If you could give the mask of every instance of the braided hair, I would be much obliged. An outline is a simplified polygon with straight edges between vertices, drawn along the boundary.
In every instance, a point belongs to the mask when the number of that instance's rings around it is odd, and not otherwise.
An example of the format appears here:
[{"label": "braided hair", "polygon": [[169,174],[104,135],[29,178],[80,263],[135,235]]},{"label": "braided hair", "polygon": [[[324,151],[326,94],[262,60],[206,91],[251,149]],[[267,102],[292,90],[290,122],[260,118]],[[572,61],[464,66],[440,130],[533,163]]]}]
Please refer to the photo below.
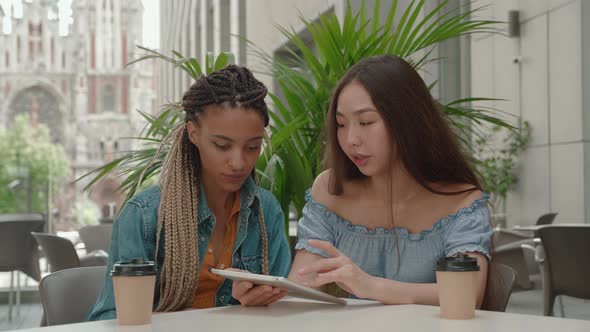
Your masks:
[{"label": "braided hair", "polygon": [[[201,163],[198,150],[188,138],[187,124],[190,120],[197,123],[208,105],[219,105],[231,107],[242,107],[256,110],[263,116],[265,127],[269,124],[268,109],[264,100],[267,90],[263,83],[254,78],[253,74],[246,68],[234,65],[230,65],[225,68],[198,79],[183,96],[182,105],[185,111],[185,121],[174,128],[165,139],[163,145],[170,144],[170,149],[163,165],[159,182],[161,192],[156,241],[156,260],[161,234],[164,229],[164,259],[160,273],[160,300],[156,311],[171,311],[180,310],[189,306],[197,289],[200,268],[199,259],[197,213],[201,175]],[[264,274],[268,274],[268,239],[261,205],[259,205],[259,220],[262,244],[262,268]],[[254,169],[251,175],[258,186],[260,186]]]}]

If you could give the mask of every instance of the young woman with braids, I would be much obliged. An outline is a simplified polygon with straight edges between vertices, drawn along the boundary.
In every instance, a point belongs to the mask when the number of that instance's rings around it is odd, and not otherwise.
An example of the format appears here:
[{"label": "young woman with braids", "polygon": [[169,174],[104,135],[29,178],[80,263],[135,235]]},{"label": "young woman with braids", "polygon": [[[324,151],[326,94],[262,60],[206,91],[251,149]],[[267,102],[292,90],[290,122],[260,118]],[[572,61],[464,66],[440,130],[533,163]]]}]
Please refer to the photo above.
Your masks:
[{"label": "young woman with braids", "polygon": [[486,284],[491,234],[486,194],[482,193],[480,182],[449,125],[449,121],[433,99],[427,86],[411,65],[398,57],[378,56],[362,60],[347,72],[334,90],[326,119],[327,137],[327,169],[316,178],[298,226],[297,252],[289,278],[315,287],[334,282],[353,296],[370,299],[389,304],[419,304],[438,305],[437,288],[434,268],[437,259],[463,253],[477,258],[481,269],[478,275],[478,296],[477,303],[481,304]]},{"label": "young woman with braids", "polygon": [[[264,305],[275,301],[286,294],[278,289],[241,283],[239,287],[232,287],[232,282],[208,272],[210,267],[221,269],[232,267],[252,272],[284,276],[288,274],[291,256],[283,225],[283,213],[275,197],[258,186],[255,174],[255,165],[259,156],[266,127],[269,121],[268,110],[264,100],[267,90],[247,68],[231,65],[223,69],[199,78],[184,95],[182,104],[186,114],[185,121],[175,127],[164,141],[169,150],[161,172],[158,185],[137,194],[126,203],[115,222],[110,247],[109,272],[115,262],[140,258],[157,261],[158,273],[154,303],[154,311],[174,311],[192,308],[206,308],[240,303],[244,305]],[[116,316],[112,280],[108,271],[103,289],[88,316],[88,320],[111,319]]]}]

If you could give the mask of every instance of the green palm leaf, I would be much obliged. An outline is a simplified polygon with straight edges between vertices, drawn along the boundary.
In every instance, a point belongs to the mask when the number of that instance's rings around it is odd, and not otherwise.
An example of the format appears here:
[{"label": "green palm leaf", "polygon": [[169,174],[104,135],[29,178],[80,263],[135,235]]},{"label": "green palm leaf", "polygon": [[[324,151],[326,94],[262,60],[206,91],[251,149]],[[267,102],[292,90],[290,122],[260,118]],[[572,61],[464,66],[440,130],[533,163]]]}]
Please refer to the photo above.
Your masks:
[{"label": "green palm leaf", "polygon": [[[444,1],[429,12],[424,13],[425,0],[414,0],[403,12],[399,21],[395,23],[397,0],[390,7],[384,22],[379,22],[380,1],[376,2],[373,16],[370,20],[366,18],[366,10],[363,2],[358,13],[353,12],[349,2],[342,22],[332,13],[324,14],[316,22],[299,17],[310,33],[313,43],[306,44],[294,31],[278,26],[279,31],[290,41],[291,48],[286,51],[291,55],[290,60],[273,62],[273,57],[260,50],[255,51],[266,61],[270,74],[274,76],[284,97],[281,101],[275,96],[271,96],[277,116],[271,128],[272,135],[271,142],[273,151],[257,165],[259,172],[267,175],[266,185],[279,199],[283,207],[291,207],[299,213],[304,204],[304,194],[321,170],[321,156],[324,146],[322,131],[330,94],[340,77],[353,65],[365,57],[386,54],[397,55],[406,59],[418,70],[430,62],[440,60],[430,56],[438,42],[468,34],[495,31],[495,21],[469,19],[480,9],[466,10],[461,8],[448,10],[448,1]],[[482,107],[473,107],[477,103],[490,101],[485,98],[464,98],[441,106],[458,135],[459,139],[469,151],[471,138],[481,136],[479,126],[496,125],[510,129],[516,128],[492,111]]]}]

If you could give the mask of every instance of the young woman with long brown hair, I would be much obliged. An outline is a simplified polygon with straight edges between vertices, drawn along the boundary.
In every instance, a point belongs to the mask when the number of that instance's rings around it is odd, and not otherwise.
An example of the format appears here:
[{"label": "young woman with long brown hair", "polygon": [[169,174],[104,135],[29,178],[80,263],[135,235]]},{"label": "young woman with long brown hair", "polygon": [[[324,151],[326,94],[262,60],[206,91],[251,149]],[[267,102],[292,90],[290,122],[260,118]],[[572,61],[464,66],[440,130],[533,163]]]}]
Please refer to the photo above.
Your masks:
[{"label": "young woman with long brown hair", "polygon": [[482,300],[485,289],[492,229],[489,222],[488,195],[484,194],[479,181],[449,124],[449,120],[433,99],[427,86],[412,66],[400,58],[392,56],[379,56],[362,60],[347,72],[334,90],[327,116],[327,169],[315,180],[298,226],[297,252],[289,277],[294,280],[315,287],[334,282],[354,296],[392,304],[412,303],[438,305],[434,266],[438,259],[464,253],[477,258],[481,269],[478,275],[478,305]]},{"label": "young woman with long brown hair", "polygon": [[182,105],[186,114],[185,121],[174,128],[163,143],[170,147],[157,185],[137,194],[126,203],[115,222],[110,247],[109,264],[104,286],[88,316],[88,320],[111,319],[115,317],[115,307],[112,279],[109,272],[115,262],[141,258],[156,262],[158,273],[153,307],[157,311],[173,311],[191,308],[207,308],[231,304],[262,305],[273,302],[286,294],[269,286],[247,287],[232,291],[232,282],[209,272],[210,267],[221,269],[233,267],[251,272],[286,276],[289,271],[291,256],[283,225],[283,213],[277,200],[272,194],[258,187],[255,174],[255,164],[259,157],[266,126],[270,120],[264,99],[268,90],[247,68],[231,65],[223,69],[199,78],[184,95]]}]

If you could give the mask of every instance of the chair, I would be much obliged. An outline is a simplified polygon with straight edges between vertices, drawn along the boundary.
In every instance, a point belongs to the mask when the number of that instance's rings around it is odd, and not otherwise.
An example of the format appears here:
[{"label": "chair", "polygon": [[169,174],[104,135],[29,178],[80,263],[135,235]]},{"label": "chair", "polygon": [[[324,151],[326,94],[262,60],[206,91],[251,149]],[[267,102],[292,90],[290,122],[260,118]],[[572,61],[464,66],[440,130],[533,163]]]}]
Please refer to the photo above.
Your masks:
[{"label": "chair", "polygon": [[542,228],[538,230],[538,234],[541,239],[545,254],[543,268],[544,315],[549,316],[554,316],[553,308],[556,296],[563,295],[585,299],[590,299],[590,283],[588,283],[588,277],[590,274],[590,225],[578,226],[560,226],[550,225]]},{"label": "chair", "polygon": [[40,282],[39,287],[42,305],[44,310],[45,322],[48,326],[83,322],[90,307],[94,304],[103,285],[105,275],[107,266],[96,266],[94,267],[86,267],[62,270],[46,276]]},{"label": "chair", "polygon": [[[522,247],[523,251],[529,255],[533,255],[535,262],[535,268],[539,271],[531,277],[537,278],[537,274],[542,286],[543,280],[544,263],[545,257],[544,250],[540,238],[536,238],[534,246],[523,244]],[[557,296],[557,298],[560,310],[561,317],[565,317],[564,308],[563,303],[562,296]]]},{"label": "chair", "polygon": [[16,306],[18,311],[20,308],[20,280],[18,271],[22,271],[38,282],[41,278],[39,263],[39,257],[36,243],[31,234],[32,231],[43,231],[45,224],[43,215],[39,214],[2,214],[0,217],[0,272],[11,272],[10,284],[8,319],[12,320],[12,312],[14,301],[14,271],[17,271]]},{"label": "chair", "polygon": [[79,234],[82,242],[83,242],[88,253],[97,250],[102,250],[108,253],[109,251],[109,247],[112,231],[112,224],[102,224],[98,225],[85,226],[79,229]]},{"label": "chair", "polygon": [[45,233],[39,233],[33,232],[32,234],[44,253],[50,265],[52,272],[79,267],[96,266],[105,266],[108,262],[108,255],[104,252],[98,251],[92,252],[82,257],[78,256],[73,245],[69,240],[53,234]]},{"label": "chair", "polygon": [[498,247],[520,241],[531,239],[534,237],[529,234],[514,230],[510,229],[500,228],[496,228],[493,233],[493,237],[492,239],[494,246]]},{"label": "chair", "polygon": [[[494,243],[498,246],[512,242],[526,239],[535,238],[535,231],[529,231],[510,229],[496,228],[494,236]],[[540,226],[549,225],[553,223],[559,213],[549,213],[541,215],[536,222],[536,226]]]},{"label": "chair", "polygon": [[539,260],[539,250],[543,251],[540,238],[534,238],[532,242],[523,243],[520,245],[524,256],[527,267],[528,272],[530,281],[536,285],[542,285],[542,260]]},{"label": "chair", "polygon": [[[499,263],[506,265],[513,269],[516,273],[516,284],[519,288],[526,289],[531,289],[533,286],[530,276],[531,275],[530,266],[531,264],[535,264],[534,259],[534,254],[532,255],[527,251],[522,249],[523,245],[534,245],[534,238],[520,238],[506,230],[494,230],[493,241],[494,245],[498,245],[494,249],[494,260]],[[532,271],[536,274],[538,274],[538,267],[536,271]],[[510,240],[505,239],[508,236]]]},{"label": "chair", "polygon": [[536,225],[548,225],[552,224],[556,217],[558,213],[548,213],[539,217],[536,223]]},{"label": "chair", "polygon": [[503,264],[492,262],[488,266],[488,275],[486,288],[481,307],[482,310],[504,312],[510,298],[515,279],[515,273],[513,269]]}]

